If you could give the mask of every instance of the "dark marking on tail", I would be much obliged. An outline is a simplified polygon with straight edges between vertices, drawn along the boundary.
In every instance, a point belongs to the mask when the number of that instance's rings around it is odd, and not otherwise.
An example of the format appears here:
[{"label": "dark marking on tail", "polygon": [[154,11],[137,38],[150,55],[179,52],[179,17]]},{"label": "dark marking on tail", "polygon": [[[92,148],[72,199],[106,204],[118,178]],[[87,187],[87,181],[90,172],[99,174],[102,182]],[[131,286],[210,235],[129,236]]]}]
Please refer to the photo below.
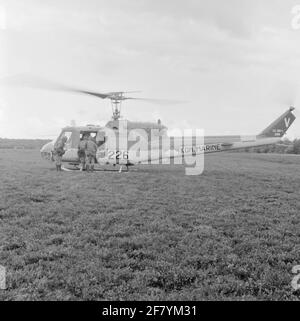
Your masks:
[{"label": "dark marking on tail", "polygon": [[292,112],[295,108],[294,107],[290,107],[288,111],[287,111],[277,119],[273,122],[257,136],[262,137],[281,137],[283,136],[294,121],[296,117],[295,116]]}]

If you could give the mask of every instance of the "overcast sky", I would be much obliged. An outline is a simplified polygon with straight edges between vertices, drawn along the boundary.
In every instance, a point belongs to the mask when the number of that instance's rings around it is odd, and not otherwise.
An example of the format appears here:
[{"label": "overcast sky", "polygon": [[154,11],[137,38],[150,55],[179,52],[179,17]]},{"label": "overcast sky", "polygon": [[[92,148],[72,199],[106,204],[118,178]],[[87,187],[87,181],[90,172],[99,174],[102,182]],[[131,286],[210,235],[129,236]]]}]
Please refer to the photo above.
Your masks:
[{"label": "overcast sky", "polygon": [[[234,0],[220,1],[205,0],[18,0],[0,1],[0,78],[28,73],[79,88],[101,91],[126,90],[142,90],[137,96],[183,100],[188,102],[178,105],[154,105],[138,102],[124,102],[122,113],[127,119],[150,121],[156,121],[158,117],[170,128],[203,128],[206,134],[256,134],[294,103],[300,110],[300,29],[292,28],[292,7],[300,4],[300,0]],[[75,120],[77,124],[97,123],[104,124],[111,116],[110,102],[93,97],[25,88],[0,87],[0,137],[35,138],[55,137],[62,127]],[[290,137],[300,137],[300,119],[289,131]]]}]

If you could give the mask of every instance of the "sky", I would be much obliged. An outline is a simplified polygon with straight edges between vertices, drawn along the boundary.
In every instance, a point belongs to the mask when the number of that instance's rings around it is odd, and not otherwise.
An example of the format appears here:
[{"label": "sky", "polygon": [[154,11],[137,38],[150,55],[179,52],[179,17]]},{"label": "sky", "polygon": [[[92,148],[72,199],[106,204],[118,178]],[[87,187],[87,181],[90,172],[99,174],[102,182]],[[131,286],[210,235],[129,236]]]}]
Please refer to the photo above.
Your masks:
[{"label": "sky", "polygon": [[[135,101],[124,101],[121,114],[128,120],[156,121],[159,117],[170,130],[177,128],[203,128],[206,135],[223,134],[257,134],[292,104],[300,109],[300,0],[184,0],[0,0],[0,137],[15,138],[55,138],[62,128],[74,120],[78,125],[91,124],[105,124],[111,117],[110,101],[88,96],[30,88],[23,86],[6,86],[6,80],[21,75],[32,75],[69,86],[101,92],[135,90],[142,91],[135,96],[142,97],[181,100],[182,104],[153,104]],[[288,133],[289,138],[300,137],[300,123],[297,119]],[[296,111],[296,116],[300,117],[300,112]]]}]

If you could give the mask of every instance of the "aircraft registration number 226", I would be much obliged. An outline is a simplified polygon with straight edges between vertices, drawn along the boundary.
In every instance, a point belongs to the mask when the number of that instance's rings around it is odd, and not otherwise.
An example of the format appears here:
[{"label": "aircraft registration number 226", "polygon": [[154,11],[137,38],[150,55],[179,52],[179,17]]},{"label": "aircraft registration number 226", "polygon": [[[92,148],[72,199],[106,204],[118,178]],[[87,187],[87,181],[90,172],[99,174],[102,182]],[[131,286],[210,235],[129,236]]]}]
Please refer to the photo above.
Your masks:
[{"label": "aircraft registration number 226", "polygon": [[108,151],[107,155],[108,159],[128,159],[128,151],[109,150]]}]

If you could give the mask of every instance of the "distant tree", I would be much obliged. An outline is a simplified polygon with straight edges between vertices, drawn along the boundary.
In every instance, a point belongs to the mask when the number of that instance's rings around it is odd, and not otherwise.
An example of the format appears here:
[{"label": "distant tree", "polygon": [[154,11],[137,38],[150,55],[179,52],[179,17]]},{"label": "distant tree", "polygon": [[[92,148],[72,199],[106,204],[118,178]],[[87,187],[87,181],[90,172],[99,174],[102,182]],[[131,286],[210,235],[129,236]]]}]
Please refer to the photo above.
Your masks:
[{"label": "distant tree", "polygon": [[295,146],[291,145],[289,146],[288,146],[285,152],[287,154],[294,154],[294,147]]},{"label": "distant tree", "polygon": [[283,139],[283,143],[286,145],[293,144],[293,142],[286,137]]},{"label": "distant tree", "polygon": [[293,142],[293,153],[296,154],[300,154],[300,139],[295,139]]}]

